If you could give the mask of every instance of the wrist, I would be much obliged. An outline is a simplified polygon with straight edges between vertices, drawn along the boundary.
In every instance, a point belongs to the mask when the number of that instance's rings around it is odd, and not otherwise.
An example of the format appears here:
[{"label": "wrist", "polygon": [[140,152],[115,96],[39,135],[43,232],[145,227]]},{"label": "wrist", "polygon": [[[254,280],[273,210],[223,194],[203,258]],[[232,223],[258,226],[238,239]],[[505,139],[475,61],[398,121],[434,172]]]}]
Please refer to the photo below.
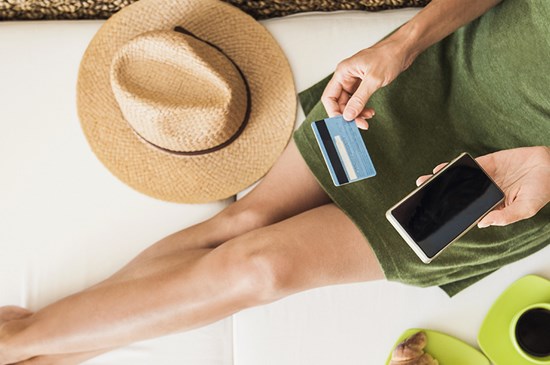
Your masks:
[{"label": "wrist", "polygon": [[425,48],[421,46],[420,42],[421,36],[421,32],[417,24],[413,21],[409,21],[397,30],[394,34],[396,40],[400,45],[406,67],[405,68],[409,67],[417,57]]}]

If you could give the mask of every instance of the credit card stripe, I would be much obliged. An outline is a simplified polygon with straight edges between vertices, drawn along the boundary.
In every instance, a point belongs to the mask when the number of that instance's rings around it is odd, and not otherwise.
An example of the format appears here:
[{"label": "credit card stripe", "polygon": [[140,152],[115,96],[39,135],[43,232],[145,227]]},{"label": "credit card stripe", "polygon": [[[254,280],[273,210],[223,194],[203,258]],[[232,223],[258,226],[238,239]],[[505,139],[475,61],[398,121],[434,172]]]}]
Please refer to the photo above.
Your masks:
[{"label": "credit card stripe", "polygon": [[337,179],[340,184],[348,183],[349,181],[347,177],[329,132],[325,120],[320,121],[316,122],[317,128],[322,141],[333,169],[335,173]]},{"label": "credit card stripe", "polygon": [[334,137],[336,145],[337,148],[342,158],[343,163],[346,170],[350,179],[353,180],[357,179],[357,175],[354,168],[350,158],[347,150],[344,144],[340,135],[338,135]]}]

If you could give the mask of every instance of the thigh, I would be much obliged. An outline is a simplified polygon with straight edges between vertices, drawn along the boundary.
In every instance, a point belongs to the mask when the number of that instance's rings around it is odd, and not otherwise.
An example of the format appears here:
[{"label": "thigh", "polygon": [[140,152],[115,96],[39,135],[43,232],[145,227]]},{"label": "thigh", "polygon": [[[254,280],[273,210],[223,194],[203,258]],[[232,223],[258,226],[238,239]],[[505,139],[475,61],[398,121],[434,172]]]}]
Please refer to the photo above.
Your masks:
[{"label": "thigh", "polygon": [[275,286],[282,289],[281,296],[316,287],[338,284],[383,279],[384,275],[368,242],[350,218],[333,203],[329,203],[302,213],[277,223],[254,230],[225,243],[216,249],[221,256],[236,254],[240,261],[257,261],[274,278]]},{"label": "thigh", "polygon": [[229,206],[212,218],[204,222],[171,234],[150,247],[140,257],[148,259],[160,258],[164,263],[169,256],[174,256],[172,260],[177,264],[181,258],[175,256],[184,253],[185,260],[193,260],[195,256],[201,255],[201,250],[212,248],[255,229],[275,223],[315,207],[329,203],[330,199],[318,183],[306,164],[298,150],[292,139],[269,172],[249,194]]},{"label": "thigh", "polygon": [[331,202],[329,197],[319,184],[302,157],[292,138],[282,154],[270,170],[252,191],[226,209],[230,213],[251,212],[261,216],[260,226],[268,225],[282,220],[318,206]]}]

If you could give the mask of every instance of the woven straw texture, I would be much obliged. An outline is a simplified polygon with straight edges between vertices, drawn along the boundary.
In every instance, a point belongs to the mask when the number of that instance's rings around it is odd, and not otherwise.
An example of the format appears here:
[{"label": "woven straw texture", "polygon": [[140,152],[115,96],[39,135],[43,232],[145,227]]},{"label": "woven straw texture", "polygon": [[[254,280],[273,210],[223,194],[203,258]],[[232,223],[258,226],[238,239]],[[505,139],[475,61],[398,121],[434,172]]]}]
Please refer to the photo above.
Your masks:
[{"label": "woven straw texture", "polygon": [[[83,130],[92,149],[104,165],[118,178],[136,190],[159,199],[182,203],[202,203],[230,197],[258,180],[269,170],[288,142],[294,127],[296,107],[296,96],[291,70],[283,52],[267,30],[252,18],[225,3],[214,0],[141,0],[111,18],[103,25],[90,44],[82,60],[77,87],[77,107]],[[147,34],[167,38],[162,34],[171,33],[176,25],[183,28],[197,37],[208,41],[220,48],[241,70],[250,88],[250,115],[248,123],[238,138],[222,149],[199,155],[183,155],[159,149],[136,135],[136,130],[148,140],[168,148],[173,141],[159,140],[153,135],[154,131],[139,129],[139,118],[145,109],[138,110],[139,100],[148,100],[146,104],[163,107],[155,109],[178,113],[176,99],[202,105],[220,105],[203,98],[214,96],[208,86],[196,84],[192,99],[183,97],[188,91],[165,87],[159,80],[143,83],[151,74],[142,72],[152,67],[142,68],[135,54],[146,53],[132,47],[142,47],[133,41]],[[196,123],[207,129],[212,123],[212,111],[204,110],[197,115],[191,112],[180,114],[182,122],[178,128],[188,129],[190,123]],[[166,55],[168,49],[158,43],[156,47],[147,47],[148,59],[157,62],[150,55],[155,52],[166,62],[171,58],[182,58],[175,53]],[[185,61],[189,69],[180,71],[197,75],[198,65]],[[173,121],[165,125],[164,137],[173,134]],[[213,67],[224,72],[228,85],[237,83],[229,80],[227,69]],[[117,57],[130,57],[129,61],[112,62]],[[172,42],[183,35],[175,34],[166,41]],[[129,90],[134,97],[123,96],[122,90]],[[126,67],[132,68],[128,74],[132,79],[124,78]],[[202,147],[210,147],[211,141],[201,141]],[[137,82],[135,87],[124,87],[125,84]],[[224,92],[220,82],[212,81]],[[228,136],[220,136],[214,144]],[[212,59],[211,54],[202,59]],[[230,88],[237,93],[239,88]],[[196,135],[192,130],[187,134]]]},{"label": "woven straw texture", "polygon": [[125,119],[142,139],[161,148],[180,153],[194,153],[217,147],[233,137],[244,123],[248,103],[247,98],[246,87],[238,71],[223,54],[210,46],[194,38],[172,31],[141,34],[123,46],[116,54],[111,65],[111,88]]},{"label": "woven straw texture", "polygon": [[[0,20],[37,20],[42,19],[46,20],[59,19],[105,19],[137,0],[0,0]],[[300,12],[316,11],[361,10],[374,11],[407,7],[418,7],[425,6],[431,0],[224,0],[240,8],[257,19],[263,19],[283,16]]]}]

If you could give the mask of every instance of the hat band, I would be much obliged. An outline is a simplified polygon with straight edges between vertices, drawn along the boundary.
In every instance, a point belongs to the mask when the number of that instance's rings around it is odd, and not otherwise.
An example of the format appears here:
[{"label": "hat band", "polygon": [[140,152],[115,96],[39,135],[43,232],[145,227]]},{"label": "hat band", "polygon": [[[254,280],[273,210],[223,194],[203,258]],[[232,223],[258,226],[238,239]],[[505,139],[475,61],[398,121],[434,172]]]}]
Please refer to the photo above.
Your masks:
[{"label": "hat band", "polygon": [[202,39],[189,31],[177,25],[173,30],[184,34],[188,35],[198,40],[209,45],[217,50],[227,58],[236,68],[245,86],[246,94],[246,109],[245,114],[240,126],[234,134],[229,138],[227,140],[216,146],[201,150],[195,151],[176,151],[159,146],[149,141],[138,133],[132,126],[132,128],[139,137],[149,144],[163,151],[179,155],[201,155],[217,151],[231,144],[242,132],[248,123],[251,109],[251,95],[249,85],[244,74],[237,64],[219,47],[212,43]]}]

